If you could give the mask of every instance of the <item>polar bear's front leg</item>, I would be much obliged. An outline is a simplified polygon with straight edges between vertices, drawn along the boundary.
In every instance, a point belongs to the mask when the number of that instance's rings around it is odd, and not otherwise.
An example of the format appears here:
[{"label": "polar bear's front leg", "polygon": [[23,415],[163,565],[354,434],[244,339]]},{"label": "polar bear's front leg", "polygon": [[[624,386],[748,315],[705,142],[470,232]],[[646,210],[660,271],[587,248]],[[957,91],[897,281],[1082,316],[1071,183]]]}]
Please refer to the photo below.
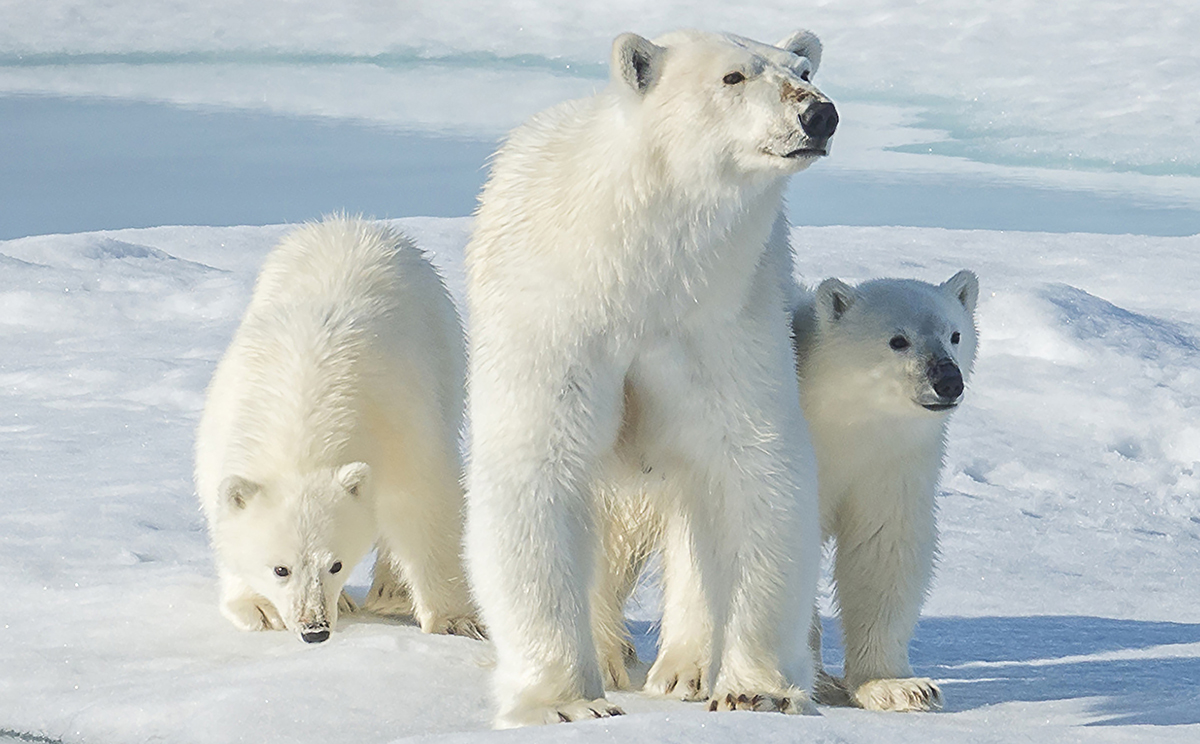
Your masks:
[{"label": "polar bear's front leg", "polygon": [[[698,425],[710,435],[698,439],[713,448],[696,454],[710,493],[691,523],[704,585],[719,593],[708,592],[714,620],[714,656],[720,661],[710,700],[710,710],[773,710],[788,713],[816,713],[809,696],[814,674],[806,621],[814,604],[821,549],[815,460],[797,396],[788,381],[793,373],[789,340],[772,322],[747,323],[718,342],[705,345],[698,378],[708,384],[708,389],[694,392],[705,402]],[[723,604],[721,590],[728,587]]]},{"label": "polar bear's front leg", "polygon": [[603,701],[604,686],[592,633],[590,592],[594,571],[597,500],[592,488],[602,457],[615,443],[621,415],[622,373],[601,360],[565,365],[546,379],[546,369],[517,364],[504,375],[505,359],[488,359],[483,353],[474,355],[471,396],[472,444],[468,483],[468,514],[466,552],[475,595],[497,652],[493,688],[499,709],[494,725],[501,728],[619,714],[621,710]]},{"label": "polar bear's front leg", "polygon": [[914,677],[908,658],[908,647],[932,573],[936,529],[932,504],[913,494],[885,493],[886,499],[872,489],[869,500],[854,493],[845,500],[839,514],[834,572],[845,643],[845,679],[853,705],[873,710],[906,711],[934,710],[942,707],[941,691],[932,680]]},{"label": "polar bear's front leg", "polygon": [[[742,514],[730,517],[730,521],[744,525],[758,523],[746,535],[733,535],[733,543],[714,553],[712,562],[702,568],[702,573],[724,575],[731,589],[728,596],[724,626],[714,636],[714,649],[720,649],[720,662],[708,710],[774,711],[791,714],[816,714],[809,692],[813,681],[812,662],[807,643],[807,624],[798,620],[814,597],[809,584],[815,588],[815,570],[810,582],[803,547],[766,526],[768,515],[802,536],[806,533],[796,515],[783,516],[780,504],[773,508],[765,507],[757,516]],[[698,545],[712,539],[700,532],[696,537]],[[742,501],[746,496],[727,497],[727,501]],[[748,511],[758,511],[753,504],[747,504]]]},{"label": "polar bear's front leg", "polygon": [[[679,550],[679,577],[696,572],[712,625],[710,654],[715,663],[711,708],[812,712],[808,691],[812,681],[812,661],[806,637],[814,599],[821,554],[815,464],[794,387],[791,351],[784,324],[772,313],[768,322],[745,318],[724,328],[707,327],[681,344],[637,365],[634,384],[643,387],[650,414],[668,422],[680,435],[669,440],[670,451],[681,454],[678,467],[686,469],[675,506],[682,529],[673,542],[692,551]],[[706,634],[688,625],[704,615],[682,608],[679,624],[669,622],[664,607],[664,643],[650,689],[661,694],[674,676],[677,690],[685,656],[691,665],[704,667],[706,655],[693,640]],[[686,583],[668,575],[666,591],[682,597],[666,603],[683,608],[697,603]]]},{"label": "polar bear's front leg", "polygon": [[480,639],[483,634],[468,589],[461,552],[464,499],[454,417],[420,407],[414,402],[406,430],[396,432],[393,439],[402,444],[389,453],[388,460],[376,468],[376,507],[381,534],[375,581],[368,596],[368,608],[388,614],[403,614],[407,608],[424,632],[456,634]]},{"label": "polar bear's front leg", "polygon": [[[426,633],[441,633],[482,639],[484,634],[471,601],[460,552],[462,499],[456,479],[450,479],[422,485],[431,503],[408,503],[401,514],[384,523],[383,535],[386,552],[381,552],[380,559],[390,558],[392,575],[403,577],[403,584],[386,576],[382,584],[376,581],[369,596],[375,609],[389,607],[393,614],[403,612],[406,598],[410,604],[412,616]],[[377,574],[383,566],[376,565]]]}]

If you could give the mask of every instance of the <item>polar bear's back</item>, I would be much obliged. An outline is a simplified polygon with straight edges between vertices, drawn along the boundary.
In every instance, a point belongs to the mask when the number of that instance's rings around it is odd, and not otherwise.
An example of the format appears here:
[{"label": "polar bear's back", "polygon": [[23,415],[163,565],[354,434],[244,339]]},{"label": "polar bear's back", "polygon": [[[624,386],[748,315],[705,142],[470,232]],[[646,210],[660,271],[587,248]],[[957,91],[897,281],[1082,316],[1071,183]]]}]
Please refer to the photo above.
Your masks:
[{"label": "polar bear's back", "polygon": [[[213,378],[197,438],[197,485],[204,503],[213,500],[219,479],[233,473],[252,479],[268,479],[278,473],[333,465],[350,457],[361,460],[361,442],[374,437],[362,428],[372,422],[394,422],[416,408],[424,412],[422,426],[443,425],[456,431],[462,410],[464,353],[461,329],[453,306],[437,272],[409,239],[384,225],[346,217],[332,217],[320,223],[306,225],[287,235],[266,259],[245,316]],[[435,431],[433,436],[453,436],[453,432]]]},{"label": "polar bear's back", "polygon": [[446,294],[437,273],[408,237],[383,224],[344,216],[332,216],[321,222],[306,224],[285,236],[264,261],[247,314],[248,319],[265,307],[318,306],[337,306],[371,318],[390,312],[418,309]]}]

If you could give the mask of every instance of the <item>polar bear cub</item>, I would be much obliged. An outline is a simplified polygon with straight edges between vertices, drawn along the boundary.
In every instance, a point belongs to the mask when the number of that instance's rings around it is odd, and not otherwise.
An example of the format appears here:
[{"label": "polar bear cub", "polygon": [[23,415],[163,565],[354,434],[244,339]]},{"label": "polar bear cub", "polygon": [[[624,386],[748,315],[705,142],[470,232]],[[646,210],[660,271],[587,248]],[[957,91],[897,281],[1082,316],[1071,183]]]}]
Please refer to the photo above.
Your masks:
[{"label": "polar bear cub", "polygon": [[941,693],[932,680],[914,677],[906,653],[932,574],[936,549],[935,496],[945,450],[948,417],[960,403],[976,352],[975,308],[979,290],[975,275],[964,269],[940,285],[904,279],[878,279],[852,287],[836,279],[825,280],[794,313],[794,339],[802,405],[809,425],[818,463],[822,534],[835,542],[834,576],[845,647],[845,679],[837,680],[820,670],[820,625],[814,616],[812,641],[818,669],[817,701],[880,710],[924,710],[941,707]]},{"label": "polar bear cub", "polygon": [[408,239],[387,227],[353,218],[335,217],[294,230],[268,255],[244,317],[210,384],[196,442],[196,483],[214,549],[220,584],[220,611],[243,630],[289,629],[308,642],[325,641],[337,620],[340,591],[350,571],[379,538],[381,555],[370,600],[383,610],[403,597],[424,631],[478,634],[460,560],[462,496],[457,438],[463,407],[464,342],[456,311],[434,267]]},{"label": "polar bear cub", "polygon": [[[601,504],[609,491],[640,493],[678,536],[679,561],[695,564],[703,601],[713,617],[706,642],[713,663],[703,671],[714,709],[806,710],[812,670],[805,631],[794,619],[811,611],[821,557],[814,462],[796,391],[786,307],[792,263],[781,211],[786,179],[827,153],[838,120],[835,107],[810,81],[820,59],[821,44],[811,32],[795,32],[776,47],[729,35],[682,31],[651,41],[630,33],[614,40],[609,87],[594,96],[545,111],[514,131],[494,159],[466,252],[471,329],[469,505],[466,549],[473,587],[497,653],[494,683],[499,728],[619,714],[604,698],[604,681],[592,630]],[[663,679],[679,676],[671,664],[695,665],[695,657],[680,653],[658,666]],[[679,618],[681,637],[694,630],[689,618]]]}]

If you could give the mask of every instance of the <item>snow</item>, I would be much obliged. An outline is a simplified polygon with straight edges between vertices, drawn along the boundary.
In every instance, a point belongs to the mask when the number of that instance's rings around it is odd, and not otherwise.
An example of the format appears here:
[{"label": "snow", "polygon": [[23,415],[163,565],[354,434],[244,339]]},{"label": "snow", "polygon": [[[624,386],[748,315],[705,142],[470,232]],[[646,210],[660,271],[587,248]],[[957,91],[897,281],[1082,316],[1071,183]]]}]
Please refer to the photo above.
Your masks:
[{"label": "snow", "polygon": [[[748,736],[763,741],[962,740],[1187,740],[1200,734],[1200,517],[1195,506],[1200,484],[1200,326],[1200,282],[1188,275],[1200,239],[873,228],[797,228],[793,236],[806,277],[904,275],[939,281],[966,265],[981,275],[981,355],[965,409],[956,414],[942,491],[942,563],[913,650],[917,670],[942,680],[950,712],[928,716],[885,716],[829,709],[818,719],[706,714],[693,705],[652,701],[630,693],[615,696],[633,715],[618,721],[521,734],[523,741],[566,736],[584,740],[675,741]],[[257,266],[284,226],[230,228],[180,227],[26,238],[0,243],[0,336],[8,353],[0,368],[3,513],[0,705],[0,728],[70,741],[146,740],[390,741],[415,736],[476,741],[513,737],[487,732],[487,645],[465,639],[423,636],[414,627],[365,618],[346,618],[330,643],[310,648],[284,633],[240,634],[218,615],[211,557],[190,482],[190,447],[204,386],[245,304]],[[467,219],[415,218],[396,222],[433,254],[460,303]],[[644,655],[653,645],[653,626],[635,622]],[[653,592],[647,591],[634,617],[654,617]],[[361,567],[352,581],[360,593],[368,582]]]},{"label": "snow", "polygon": [[[717,2],[562,4],[535,2],[386,3],[361,0],[184,3],[173,0],[0,2],[0,236],[30,235],[0,242],[0,675],[0,742],[220,741],[625,742],[1167,742],[1200,740],[1200,284],[1194,261],[1200,252],[1199,5],[1181,0],[1078,3],[857,0],[795,4],[766,0],[748,9]],[[908,276],[939,282],[965,267],[980,275],[980,357],[962,410],[955,414],[940,501],[941,561],[911,653],[917,672],[941,680],[948,710],[934,715],[890,715],[826,708],[818,718],[706,713],[698,706],[617,693],[628,717],[518,732],[489,732],[489,645],[363,616],[344,618],[330,642],[308,647],[286,633],[241,634],[218,614],[211,554],[191,482],[192,436],[208,379],[241,314],[261,260],[288,225],[340,207],[389,215],[431,253],[461,305],[463,248],[483,157],[498,137],[534,110],[603,85],[610,38],[627,29],[650,35],[689,24],[770,39],[799,24],[817,30],[827,47],[819,80],[843,113],[833,157],[796,177],[789,195],[801,278]],[[644,661],[654,654],[657,591],[647,584],[627,612]],[[1012,195],[1004,221],[981,211]],[[359,565],[350,586],[364,593],[370,578]],[[188,223],[198,225],[99,230],[95,227]],[[825,650],[829,667],[841,665],[837,644]]]}]

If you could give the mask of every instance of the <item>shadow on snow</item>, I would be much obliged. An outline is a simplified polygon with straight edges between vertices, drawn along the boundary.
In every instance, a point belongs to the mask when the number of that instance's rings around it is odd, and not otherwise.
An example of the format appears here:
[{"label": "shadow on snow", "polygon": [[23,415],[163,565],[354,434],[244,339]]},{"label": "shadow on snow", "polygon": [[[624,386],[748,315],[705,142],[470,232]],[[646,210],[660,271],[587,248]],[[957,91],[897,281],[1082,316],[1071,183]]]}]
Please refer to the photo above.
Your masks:
[{"label": "shadow on snow", "polygon": [[[1169,647],[1200,643],[1200,624],[1119,620],[1085,616],[971,617],[937,617],[922,619],[909,651],[915,674],[937,679],[945,694],[948,712],[963,711],[1001,703],[1091,699],[1091,712],[1099,718],[1092,725],[1167,725],[1200,724],[1200,649]],[[824,618],[824,664],[829,671],[839,674],[842,660],[837,620]],[[658,640],[658,625],[647,622],[629,622],[640,658],[652,661]]]}]

